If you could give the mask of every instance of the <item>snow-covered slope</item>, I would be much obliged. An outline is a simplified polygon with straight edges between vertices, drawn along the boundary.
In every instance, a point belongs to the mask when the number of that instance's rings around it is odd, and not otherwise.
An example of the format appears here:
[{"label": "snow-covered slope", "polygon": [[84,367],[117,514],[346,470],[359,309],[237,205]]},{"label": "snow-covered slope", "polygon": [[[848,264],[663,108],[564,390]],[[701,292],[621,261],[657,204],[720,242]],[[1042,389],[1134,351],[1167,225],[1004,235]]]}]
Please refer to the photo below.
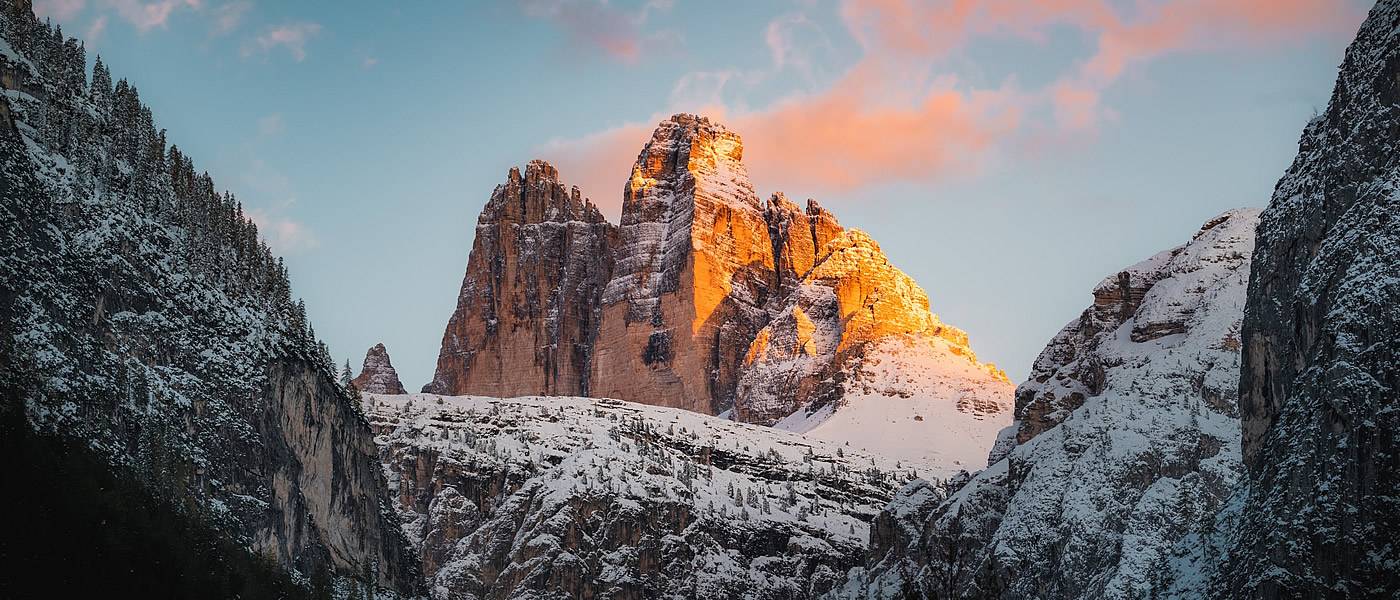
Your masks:
[{"label": "snow-covered slope", "polygon": [[505,399],[422,395],[365,397],[406,532],[420,548],[433,595],[440,598],[644,597],[649,598],[810,598],[828,589],[864,557],[870,522],[899,487],[924,472],[900,461],[766,427],[737,423],[683,410],[603,399],[544,397]]},{"label": "snow-covered slope", "polygon": [[1096,302],[1051,341],[1017,394],[1017,420],[991,455],[994,462],[945,501],[915,485],[903,491],[880,519],[889,526],[871,549],[871,568],[855,570],[839,597],[872,597],[1147,598],[1170,585],[1172,550],[1183,537],[1208,529],[1240,475],[1239,424],[1236,399],[1240,361],[1240,326],[1258,209],[1239,209],[1211,220],[1185,245],[1160,254],[1106,279],[1094,292]]}]

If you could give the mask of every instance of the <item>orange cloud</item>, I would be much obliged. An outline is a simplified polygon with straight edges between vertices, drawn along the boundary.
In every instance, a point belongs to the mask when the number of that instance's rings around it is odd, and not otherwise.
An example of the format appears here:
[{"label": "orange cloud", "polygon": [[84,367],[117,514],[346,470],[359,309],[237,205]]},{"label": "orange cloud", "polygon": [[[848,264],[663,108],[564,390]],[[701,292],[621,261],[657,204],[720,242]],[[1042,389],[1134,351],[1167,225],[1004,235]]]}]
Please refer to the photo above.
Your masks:
[{"label": "orange cloud", "polygon": [[[976,170],[1001,147],[1092,131],[1112,109],[1103,105],[1101,94],[1131,66],[1174,52],[1267,47],[1320,34],[1347,34],[1362,18],[1357,9],[1329,0],[1184,0],[1126,5],[1108,0],[846,0],[840,9],[844,24],[866,53],[854,67],[821,92],[788,97],[759,110],[733,111],[720,106],[705,114],[720,118],[745,139],[745,160],[759,185],[784,187],[795,193],[838,191],[872,183],[927,181]],[[1071,27],[1097,43],[1092,54],[1041,89],[1023,92],[1008,84],[999,89],[968,89],[949,77],[925,81],[920,74],[977,38],[999,36],[1039,41],[1055,27]],[[653,115],[651,122],[629,124],[580,139],[552,141],[542,154],[615,215],[628,169],[655,122],[667,115]],[[772,56],[777,70],[793,60],[780,42]],[[1027,129],[1030,117],[1049,114],[1054,122]],[[775,45],[771,26],[766,41],[772,50]]]}]

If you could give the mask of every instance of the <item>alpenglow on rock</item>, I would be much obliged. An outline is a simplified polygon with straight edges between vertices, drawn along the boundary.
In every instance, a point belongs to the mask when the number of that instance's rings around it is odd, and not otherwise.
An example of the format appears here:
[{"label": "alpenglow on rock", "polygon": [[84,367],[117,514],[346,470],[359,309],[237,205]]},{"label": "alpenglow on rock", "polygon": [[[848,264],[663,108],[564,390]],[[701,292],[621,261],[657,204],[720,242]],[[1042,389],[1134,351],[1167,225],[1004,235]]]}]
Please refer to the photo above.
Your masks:
[{"label": "alpenglow on rock", "polygon": [[[820,239],[815,229],[788,226],[787,246],[796,251],[780,253],[801,268],[809,255],[817,257],[800,278],[790,281],[786,304],[772,312],[772,319],[749,346],[741,373],[735,409],[735,419],[807,433],[810,437],[843,441],[893,457],[942,467],[937,474],[980,468],[999,430],[1009,422],[1013,387],[1001,371],[977,360],[963,331],[946,325],[930,312],[928,296],[911,278],[890,264],[876,242],[859,229],[841,230],[832,219],[826,231],[833,235],[813,255],[804,234]],[[781,211],[783,199],[774,198]]]},{"label": "alpenglow on rock", "polygon": [[447,394],[477,394],[504,397],[527,395],[589,395],[589,372],[599,320],[599,297],[610,276],[613,228],[590,201],[583,199],[577,187],[565,189],[555,168],[544,161],[531,161],[523,174],[511,168],[506,183],[497,187],[479,216],[472,247],[457,304],[445,331],[435,376],[423,391]]},{"label": "alpenglow on rock", "polygon": [[659,403],[711,415],[732,407],[739,363],[754,335],[768,320],[763,308],[775,286],[773,248],[765,215],[742,162],[742,143],[738,135],[703,117],[679,114],[660,124],[639,155],[625,188],[617,264],[602,298],[602,320],[592,371],[594,396]]},{"label": "alpenglow on rock", "polygon": [[836,596],[846,598],[1148,598],[1160,595],[1174,583],[1170,564],[1181,541],[1210,528],[1216,513],[1224,506],[1240,476],[1239,415],[1236,403],[1240,366],[1240,329],[1258,209],[1237,209],[1208,221],[1186,245],[1161,253],[1106,279],[1094,289],[1094,303],[1056,335],[1034,364],[1030,378],[1017,389],[1016,424],[1007,428],[987,467],[946,500],[916,484],[902,491],[876,522],[869,569],[856,570]]},{"label": "alpenglow on rock", "polygon": [[368,349],[360,374],[350,382],[361,392],[379,394],[403,394],[407,393],[390,361],[385,345],[380,343]]},{"label": "alpenglow on rock", "polygon": [[613,398],[680,408],[794,430],[915,461],[940,476],[981,465],[996,432],[1010,421],[1011,386],[995,367],[978,362],[963,332],[944,324],[930,312],[927,294],[892,264],[864,232],[845,230],[831,213],[809,199],[801,208],[779,193],[765,203],[758,199],[744,169],[740,136],[701,116],[677,115],[659,124],[637,159],[625,187],[621,226],[610,226],[576,191],[566,194],[553,167],[537,160],[496,190],[481,216],[458,304],[445,333],[436,376],[425,392],[497,396],[572,395]]},{"label": "alpenglow on rock", "polygon": [[1400,551],[1395,532],[1400,530],[1400,154],[1395,151],[1400,142],[1400,1],[1381,0],[1372,9],[1346,53],[1328,109],[1310,121],[1302,134],[1296,159],[1278,183],[1260,224],[1243,329],[1244,359],[1241,387],[1244,459],[1249,479],[1237,513],[1224,520],[1226,557],[1209,561],[1222,569],[1211,590],[1218,596],[1293,597],[1397,597],[1400,593]]}]

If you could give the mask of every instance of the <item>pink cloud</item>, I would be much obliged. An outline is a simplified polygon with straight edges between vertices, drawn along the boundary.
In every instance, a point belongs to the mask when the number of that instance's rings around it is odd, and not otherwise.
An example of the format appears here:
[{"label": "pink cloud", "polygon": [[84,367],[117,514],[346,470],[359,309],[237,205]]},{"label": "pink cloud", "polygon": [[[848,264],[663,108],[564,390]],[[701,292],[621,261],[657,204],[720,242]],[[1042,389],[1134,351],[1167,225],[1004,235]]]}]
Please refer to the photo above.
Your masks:
[{"label": "pink cloud", "polygon": [[123,20],[134,26],[137,30],[143,33],[157,27],[167,27],[170,15],[178,9],[184,8],[191,9],[198,9],[202,7],[202,0],[161,0],[153,2],[142,2],[138,0],[102,0],[103,6],[114,11]]},{"label": "pink cloud", "polygon": [[85,0],[36,0],[33,4],[33,11],[40,18],[50,18],[62,22],[70,20],[82,11],[85,5]]},{"label": "pink cloud", "polygon": [[[1173,53],[1274,47],[1321,35],[1347,35],[1363,17],[1355,8],[1338,6],[1335,0],[1181,0],[1127,5],[1107,0],[952,0],[933,2],[906,0],[848,0],[841,5],[842,20],[865,54],[847,73],[819,92],[795,95],[754,110],[738,110],[718,99],[732,76],[726,71],[687,74],[676,85],[694,103],[720,118],[745,139],[745,161],[759,184],[783,186],[794,192],[839,191],[873,183],[932,180],[976,172],[1001,150],[1025,151],[1039,140],[1083,137],[1115,114],[1101,96],[1129,67]],[[1057,27],[1071,27],[1096,43],[1092,54],[1040,90],[1021,91],[1012,82],[995,89],[972,89],[949,77],[928,77],[930,69],[980,37],[996,36],[1039,41]],[[554,140],[540,149],[543,156],[557,163],[564,178],[583,177],[579,185],[602,206],[616,210],[628,168],[661,113],[646,123],[630,123],[575,140]],[[790,14],[772,22],[764,34],[775,70],[799,63],[783,28],[802,21]],[[1031,121],[1040,114],[1051,115],[1049,124]]]},{"label": "pink cloud", "polygon": [[210,32],[212,36],[221,36],[230,33],[241,25],[245,16],[252,8],[251,2],[243,1],[226,2],[214,10],[214,25]]},{"label": "pink cloud", "polygon": [[89,26],[85,33],[84,40],[87,45],[91,46],[97,42],[105,31],[108,21],[107,15],[103,15],[96,18]]},{"label": "pink cloud", "polygon": [[258,227],[259,232],[270,248],[279,254],[292,254],[305,250],[313,249],[319,246],[319,240],[311,230],[301,222],[262,208],[253,208],[245,213]]},{"label": "pink cloud", "polygon": [[646,31],[646,25],[652,13],[670,8],[671,0],[650,0],[634,12],[627,12],[604,0],[523,0],[520,5],[527,16],[548,20],[563,29],[573,45],[601,52],[605,56],[624,63],[636,63],[647,53],[665,45],[675,43],[676,33],[669,31]]},{"label": "pink cloud", "polygon": [[316,23],[305,22],[301,23],[290,23],[268,28],[259,35],[245,43],[241,53],[246,57],[256,53],[266,54],[280,47],[286,49],[297,63],[303,61],[307,55],[305,48],[307,42],[321,31],[321,26]]}]

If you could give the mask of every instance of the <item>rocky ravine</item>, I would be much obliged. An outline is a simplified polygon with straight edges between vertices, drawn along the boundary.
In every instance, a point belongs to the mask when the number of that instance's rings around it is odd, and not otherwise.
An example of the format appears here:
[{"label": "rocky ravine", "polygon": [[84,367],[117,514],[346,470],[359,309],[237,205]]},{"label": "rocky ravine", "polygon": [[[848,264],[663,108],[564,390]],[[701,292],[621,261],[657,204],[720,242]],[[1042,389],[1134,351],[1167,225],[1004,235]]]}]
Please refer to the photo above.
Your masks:
[{"label": "rocky ravine", "polygon": [[406,532],[420,550],[431,593],[434,598],[728,598],[783,599],[813,598],[832,588],[864,555],[869,522],[898,488],[920,472],[898,461],[766,427],[737,423],[678,409],[615,401],[565,397],[514,398],[420,396],[365,396]]},{"label": "rocky ravine", "polygon": [[991,464],[946,500],[918,484],[905,488],[877,520],[869,568],[856,571],[835,597],[1145,598],[1166,590],[1172,576],[1168,564],[1180,539],[1207,529],[1240,477],[1239,424],[1236,402],[1240,360],[1240,326],[1258,209],[1239,209],[1211,220],[1185,245],[1157,255],[1107,278],[1094,290],[1094,303],[1059,333],[1037,359],[1030,378],[1016,391],[1016,421],[992,453]]},{"label": "rocky ravine", "polygon": [[[844,229],[832,214],[810,200],[803,209],[778,193],[765,203],[756,196],[743,164],[740,136],[701,116],[677,115],[660,124],[639,155],[626,185],[621,226],[611,226],[574,190],[566,193],[553,166],[531,161],[523,178],[514,170],[482,211],[459,302],[445,333],[436,376],[425,392],[506,396],[574,394],[658,404],[709,414],[729,412],[738,420],[786,427],[923,461],[942,461],[950,471],[980,462],[980,457],[918,448],[917,441],[956,439],[979,455],[1009,418],[1011,387],[999,370],[978,361],[963,332],[937,321],[924,290],[890,264],[876,243],[861,231]],[[878,408],[867,424],[844,407],[868,402]],[[894,424],[901,432],[893,436],[862,435],[873,427]],[[911,365],[910,377],[893,378],[891,364]],[[823,427],[835,415],[853,418]]]}]

